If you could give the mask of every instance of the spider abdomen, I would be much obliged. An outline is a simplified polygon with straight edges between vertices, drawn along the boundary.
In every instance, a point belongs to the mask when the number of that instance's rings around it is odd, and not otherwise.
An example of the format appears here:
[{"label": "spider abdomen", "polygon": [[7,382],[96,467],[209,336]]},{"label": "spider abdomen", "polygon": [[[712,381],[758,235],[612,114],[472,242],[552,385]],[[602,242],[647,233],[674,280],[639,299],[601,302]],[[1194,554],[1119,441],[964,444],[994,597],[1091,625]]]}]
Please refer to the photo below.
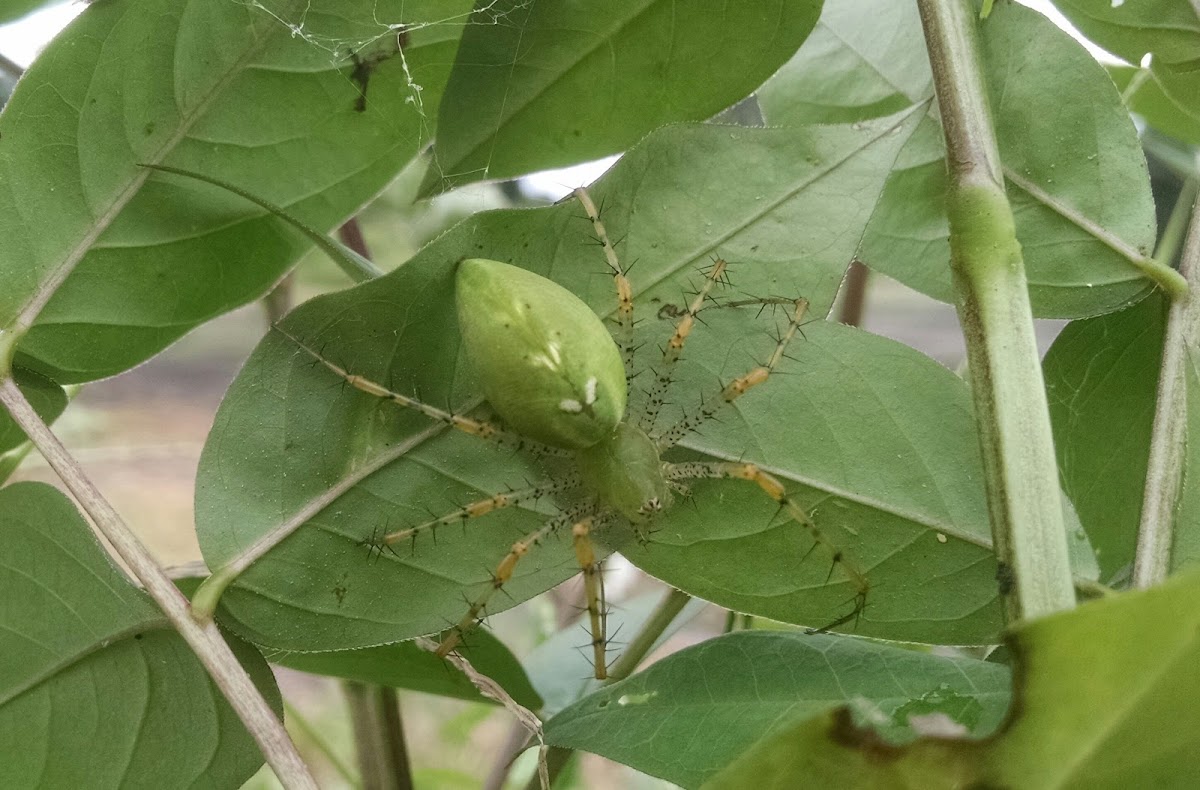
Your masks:
[{"label": "spider abdomen", "polygon": [[654,441],[641,428],[622,421],[608,437],[591,447],[578,451],[576,455],[579,473],[585,485],[606,505],[616,510],[634,523],[642,523],[650,519],[657,511],[671,506],[671,491],[663,472],[659,451]]},{"label": "spider abdomen", "polygon": [[460,262],[456,276],[456,296],[458,321],[468,356],[479,378],[486,399],[512,430],[552,446],[577,450],[600,443],[615,430],[625,414],[627,387],[621,354],[600,319],[580,298],[550,280],[514,266],[486,259],[470,259]]}]

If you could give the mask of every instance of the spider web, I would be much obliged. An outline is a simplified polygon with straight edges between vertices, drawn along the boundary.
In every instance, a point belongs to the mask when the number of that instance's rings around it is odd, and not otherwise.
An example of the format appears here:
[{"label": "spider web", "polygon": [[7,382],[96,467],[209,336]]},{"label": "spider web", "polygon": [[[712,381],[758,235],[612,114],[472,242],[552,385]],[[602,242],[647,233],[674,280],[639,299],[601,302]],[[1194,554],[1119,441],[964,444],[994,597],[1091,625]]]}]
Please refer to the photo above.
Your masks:
[{"label": "spider web", "polygon": [[[436,119],[437,106],[427,107],[424,96],[425,88],[415,76],[406,50],[410,38],[430,29],[446,27],[461,29],[455,38],[460,37],[462,28],[473,25],[494,26],[516,26],[511,18],[514,13],[528,7],[534,0],[515,3],[496,0],[467,7],[461,12],[431,19],[427,3],[410,3],[406,0],[373,0],[370,25],[358,25],[364,31],[358,35],[334,35],[322,21],[326,9],[314,11],[314,0],[306,0],[303,5],[276,0],[229,0],[269,17],[277,24],[288,30],[292,38],[302,40],[326,56],[348,82],[355,82],[354,69],[363,59],[382,52],[398,61],[408,96],[403,101],[420,117],[418,148],[426,146],[432,141],[434,124],[430,117],[431,113]],[[398,134],[410,134],[401,128],[398,118],[392,125]],[[436,156],[430,158],[430,167],[439,167]]]}]

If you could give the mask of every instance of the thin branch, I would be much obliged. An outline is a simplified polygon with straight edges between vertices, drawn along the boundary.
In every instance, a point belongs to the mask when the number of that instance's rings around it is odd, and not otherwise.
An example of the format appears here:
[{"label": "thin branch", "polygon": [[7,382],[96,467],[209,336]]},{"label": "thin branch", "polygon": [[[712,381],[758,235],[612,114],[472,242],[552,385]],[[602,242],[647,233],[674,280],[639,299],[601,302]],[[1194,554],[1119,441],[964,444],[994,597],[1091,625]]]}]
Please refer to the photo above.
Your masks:
[{"label": "thin branch", "polygon": [[1186,454],[1187,428],[1187,369],[1196,361],[1191,352],[1200,346],[1200,300],[1195,296],[1200,285],[1200,211],[1195,208],[1196,192],[1195,183],[1186,185],[1179,202],[1191,210],[1192,219],[1180,260],[1180,270],[1190,286],[1188,295],[1183,299],[1172,302],[1168,312],[1158,390],[1132,580],[1133,587],[1144,588],[1162,582],[1170,571],[1177,501],[1182,487]]},{"label": "thin branch", "polygon": [[653,647],[657,641],[683,609],[693,599],[690,595],[672,588],[655,609],[618,659],[609,670],[606,685],[623,679],[631,675]]},{"label": "thin branch", "polygon": [[[654,610],[619,658],[608,671],[608,676],[602,685],[610,685],[631,675],[669,626],[692,599],[690,595],[672,588]],[[551,746],[546,756],[549,784],[552,788],[559,774],[565,769],[574,754],[574,750],[557,746]],[[536,790],[532,780],[526,790]]]},{"label": "thin branch", "polygon": [[958,311],[965,338],[985,473],[985,485],[998,567],[997,580],[1008,621],[1035,617],[1073,607],[1075,602],[1051,430],[1023,263],[1011,209],[1004,190],[1004,173],[997,146],[978,49],[974,5],[968,0],[918,0],[946,142],[949,183],[947,206],[950,223],[951,264]]},{"label": "thin branch", "polygon": [[[282,725],[229,648],[213,622],[201,623],[190,617],[188,601],[178,590],[113,508],[104,498],[26,400],[11,378],[5,375],[0,378],[0,401],[64,482],[81,506],[198,657],[257,743],[281,782],[291,790],[316,790],[317,786]],[[0,349],[0,362],[4,362],[4,352]]]}]

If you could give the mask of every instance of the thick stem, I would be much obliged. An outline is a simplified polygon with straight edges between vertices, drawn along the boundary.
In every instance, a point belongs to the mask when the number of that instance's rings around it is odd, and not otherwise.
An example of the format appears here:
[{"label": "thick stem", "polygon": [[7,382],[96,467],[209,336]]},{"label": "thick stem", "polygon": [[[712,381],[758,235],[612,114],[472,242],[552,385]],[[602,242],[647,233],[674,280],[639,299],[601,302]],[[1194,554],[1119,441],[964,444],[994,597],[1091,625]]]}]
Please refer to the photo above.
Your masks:
[{"label": "thick stem", "polygon": [[345,694],[350,707],[360,770],[364,790],[410,790],[414,787],[403,730],[398,696],[394,688],[348,681],[344,685]]},{"label": "thick stem", "polygon": [[[1190,285],[1188,295],[1172,303],[1168,312],[1158,390],[1132,580],[1133,587],[1144,588],[1162,582],[1170,571],[1176,506],[1183,481],[1187,432],[1187,367],[1195,361],[1190,354],[1200,340],[1200,301],[1195,296],[1200,284],[1200,212],[1192,205],[1192,218],[1180,260],[1180,270]],[[1190,184],[1181,196],[1185,206],[1195,202],[1196,190]]]},{"label": "thick stem", "polygon": [[153,559],[147,550],[84,474],[76,462],[31,407],[10,377],[3,374],[0,378],[0,401],[66,485],[81,506],[198,657],[257,743],[279,779],[290,790],[318,788],[282,725],[231,651],[213,622],[201,623],[190,617],[188,602]]},{"label": "thick stem", "polygon": [[1021,252],[1007,198],[976,42],[975,17],[969,0],[918,0],[945,134],[949,180],[947,204],[951,235],[951,265],[966,344],[982,452],[1000,590],[1008,621],[1036,617],[1075,606],[1052,437]]}]

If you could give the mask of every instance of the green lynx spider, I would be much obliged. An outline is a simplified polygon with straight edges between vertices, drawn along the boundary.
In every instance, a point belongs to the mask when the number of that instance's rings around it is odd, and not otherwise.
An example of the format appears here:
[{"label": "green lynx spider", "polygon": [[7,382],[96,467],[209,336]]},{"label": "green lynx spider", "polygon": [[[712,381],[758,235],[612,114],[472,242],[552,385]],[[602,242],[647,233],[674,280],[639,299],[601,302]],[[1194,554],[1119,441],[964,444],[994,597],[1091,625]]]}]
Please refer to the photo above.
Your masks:
[{"label": "green lynx spider", "polygon": [[619,298],[615,338],[584,302],[561,286],[518,267],[483,259],[464,260],[456,270],[456,296],[458,319],[468,357],[475,368],[487,399],[504,426],[445,411],[353,374],[310,350],[321,363],[359,390],[427,415],[456,429],[505,446],[574,460],[575,471],[533,486],[488,497],[421,524],[367,539],[373,550],[390,550],[445,525],[459,524],[517,504],[566,493],[578,495],[576,501],[517,542],[494,569],[489,587],[470,603],[464,616],[444,634],[437,653],[444,656],[457,648],[485,614],[488,601],[512,577],[519,560],[548,538],[569,528],[584,583],[596,679],[606,678],[605,605],[601,569],[590,536],[597,529],[623,522],[644,538],[644,528],[686,488],[685,481],[703,478],[732,478],[754,483],[809,533],[815,543],[828,551],[833,566],[840,566],[856,590],[853,611],[826,627],[847,623],[862,611],[869,585],[865,575],[815,526],[779,480],[751,462],[663,462],[661,455],[776,371],[809,306],[805,299],[769,301],[787,303],[790,318],[768,360],[733,380],[665,431],[655,425],[687,340],[714,286],[725,281],[726,262],[717,258],[705,273],[705,280],[680,318],[654,369],[643,412],[632,421],[625,415],[628,386],[635,373],[634,316],[632,289],[593,201],[582,187],[574,194],[585,210],[606,257]]}]

